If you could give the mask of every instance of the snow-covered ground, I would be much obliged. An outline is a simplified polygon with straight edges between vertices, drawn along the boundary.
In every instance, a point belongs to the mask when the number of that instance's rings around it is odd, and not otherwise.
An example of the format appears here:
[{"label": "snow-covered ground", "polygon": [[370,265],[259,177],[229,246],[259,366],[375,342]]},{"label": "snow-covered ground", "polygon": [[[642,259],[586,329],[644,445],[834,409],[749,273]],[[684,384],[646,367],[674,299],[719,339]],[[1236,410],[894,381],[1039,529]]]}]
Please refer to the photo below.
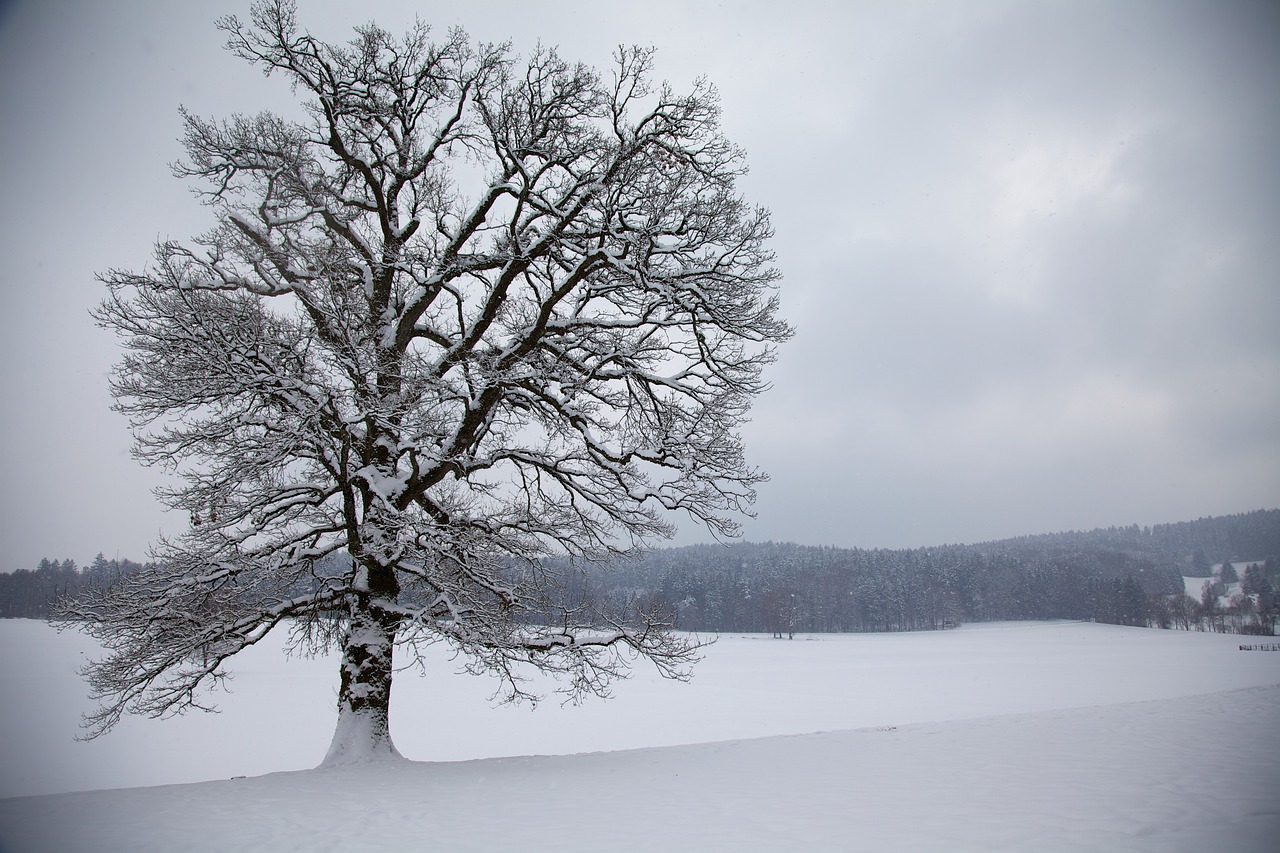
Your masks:
[{"label": "snow-covered ground", "polygon": [[[1204,584],[1213,582],[1214,577],[1183,576],[1184,593],[1197,601],[1201,600]],[[1224,594],[1218,597],[1219,606],[1226,606],[1232,596],[1243,592],[1243,583],[1238,581],[1224,586]],[[1262,561],[1242,561],[1233,565],[1237,572],[1237,577],[1242,578],[1249,567],[1260,563]],[[1220,572],[1223,564],[1216,564],[1211,567],[1211,571],[1216,575]]]},{"label": "snow-covered ground", "polygon": [[1280,653],[1238,651],[1240,637],[1073,623],[976,625],[941,633],[821,636],[790,641],[728,635],[710,648],[691,685],[666,682],[641,668],[612,701],[563,708],[551,700],[536,709],[489,706],[486,680],[454,675],[449,661],[432,659],[424,679],[404,673],[393,696],[393,735],[411,762],[374,768],[273,773],[315,766],[323,755],[334,719],[335,660],[285,660],[277,644],[257,647],[236,668],[235,692],[219,698],[224,713],[158,721],[130,719],[102,740],[74,743],[75,719],[88,702],[73,669],[92,650],[78,634],[56,634],[40,623],[0,620],[0,794],[11,796],[93,788],[163,784],[167,786],[0,800],[1,850],[594,850],[1276,850],[1280,836]]},{"label": "snow-covered ground", "polygon": [[[1214,578],[1183,576],[1184,593],[1199,602],[1202,597],[1204,585],[1213,583]],[[1229,600],[1230,596],[1241,591],[1241,583],[1229,584],[1225,589],[1226,594],[1218,597],[1219,604],[1224,603]]]}]

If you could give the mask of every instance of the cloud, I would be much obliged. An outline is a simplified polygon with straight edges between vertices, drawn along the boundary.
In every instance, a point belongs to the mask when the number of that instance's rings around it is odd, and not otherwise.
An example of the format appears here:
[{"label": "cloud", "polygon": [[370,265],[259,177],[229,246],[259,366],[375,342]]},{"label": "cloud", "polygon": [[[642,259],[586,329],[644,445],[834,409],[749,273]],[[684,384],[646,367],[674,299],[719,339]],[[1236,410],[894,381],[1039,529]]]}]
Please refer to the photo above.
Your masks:
[{"label": "cloud", "polygon": [[[799,330],[768,374],[774,384],[744,431],[751,460],[772,473],[747,536],[816,543],[907,546],[1127,522],[1153,523],[1280,504],[1280,288],[1275,285],[1280,263],[1280,6],[1264,2],[993,2],[646,4],[372,2],[353,15],[350,4],[300,0],[300,18],[322,38],[341,39],[366,18],[400,31],[419,14],[439,31],[459,22],[480,40],[506,40],[526,54],[540,40],[601,68],[619,43],[654,44],[658,74],[682,88],[704,74],[721,90],[726,132],[749,153],[744,193],[773,212],[784,312]],[[178,151],[178,104],[210,116],[294,107],[287,85],[261,76],[221,50],[214,16],[247,11],[247,3],[95,5],[27,1],[0,17],[0,96],[4,242],[5,470],[22,487],[5,498],[17,567],[60,554],[85,559],[101,548],[137,557],[164,522],[146,490],[155,479],[126,458],[124,425],[108,411],[102,374],[118,354],[114,341],[91,327],[86,312],[100,296],[93,272],[145,262],[154,237],[196,234],[207,215],[167,170]]]}]

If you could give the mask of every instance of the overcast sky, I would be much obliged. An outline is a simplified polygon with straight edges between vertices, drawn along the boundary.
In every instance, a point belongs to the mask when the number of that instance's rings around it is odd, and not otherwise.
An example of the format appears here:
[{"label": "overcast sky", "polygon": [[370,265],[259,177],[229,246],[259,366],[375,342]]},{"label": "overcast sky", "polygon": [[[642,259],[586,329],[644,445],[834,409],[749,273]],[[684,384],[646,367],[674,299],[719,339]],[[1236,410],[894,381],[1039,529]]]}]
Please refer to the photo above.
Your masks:
[{"label": "overcast sky", "polygon": [[[751,462],[770,472],[746,538],[861,547],[910,547],[1131,523],[1148,524],[1280,506],[1280,4],[1272,2],[760,2],[365,2],[298,0],[302,24],[324,39],[342,40],[367,19],[400,33],[416,13],[438,30],[460,23],[478,40],[558,45],[565,57],[604,67],[620,42],[657,46],[657,74],[682,87],[704,74],[721,90],[727,134],[747,150],[751,172],[741,189],[773,212],[785,315],[797,326],[745,431]],[[111,411],[105,376],[120,350],[87,315],[103,294],[94,272],[145,265],[155,238],[184,238],[204,229],[208,214],[167,168],[180,155],[178,105],[208,117],[294,108],[286,82],[265,78],[223,49],[216,16],[247,13],[248,0],[191,2],[0,1],[0,288],[3,569],[33,568],[40,557],[141,557],[160,531],[179,532],[187,519],[163,513],[149,492],[160,476],[131,460],[126,424]],[[676,544],[706,539],[686,523]]]}]

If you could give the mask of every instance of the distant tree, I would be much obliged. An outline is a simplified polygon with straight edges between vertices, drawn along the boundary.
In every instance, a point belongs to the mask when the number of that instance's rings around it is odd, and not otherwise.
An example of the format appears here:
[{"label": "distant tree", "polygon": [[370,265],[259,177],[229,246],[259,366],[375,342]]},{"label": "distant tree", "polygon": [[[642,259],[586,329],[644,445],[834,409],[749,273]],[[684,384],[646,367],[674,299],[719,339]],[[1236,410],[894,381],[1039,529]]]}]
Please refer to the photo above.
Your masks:
[{"label": "distant tree", "polygon": [[1210,630],[1217,631],[1222,630],[1219,620],[1221,613],[1221,609],[1219,605],[1219,588],[1214,581],[1206,581],[1202,587],[1200,607],[1202,617],[1205,619]]},{"label": "distant tree", "polygon": [[1146,603],[1146,612],[1147,624],[1165,630],[1175,627],[1171,596],[1156,595],[1149,598]]},{"label": "distant tree", "polygon": [[1237,571],[1230,561],[1226,561],[1221,566],[1218,572],[1218,577],[1224,588],[1228,585],[1239,582],[1239,576]]},{"label": "distant tree", "polygon": [[1259,623],[1264,629],[1264,633],[1273,636],[1276,632],[1276,624],[1280,619],[1280,594],[1268,588],[1265,592],[1259,593],[1258,597],[1257,612]]},{"label": "distant tree", "polygon": [[1190,630],[1192,622],[1195,618],[1199,605],[1195,599],[1185,593],[1168,596],[1168,611],[1174,627],[1184,630]]},{"label": "distant tree", "polygon": [[1232,632],[1239,633],[1261,633],[1256,616],[1256,606],[1252,597],[1239,593],[1230,596],[1226,614],[1229,618]]},{"label": "distant tree", "polygon": [[1140,586],[1132,576],[1129,576],[1119,583],[1117,613],[1120,624],[1132,626],[1146,626],[1147,612],[1146,598]]},{"label": "distant tree", "polygon": [[[175,469],[183,479],[161,498],[202,523],[156,548],[155,563],[62,613],[86,621],[109,654],[87,670],[100,710],[86,721],[91,737],[110,728],[126,711],[154,715],[199,706],[197,690],[219,679],[224,661],[288,619],[305,629],[339,618],[341,658],[337,729],[326,762],[394,753],[387,722],[394,643],[443,641],[475,669],[499,675],[508,698],[523,697],[522,665],[558,672],[571,694],[603,693],[634,653],[678,677],[696,654],[693,642],[669,631],[669,613],[607,610],[537,560],[552,553],[594,560],[628,552],[672,531],[667,513],[683,513],[722,536],[734,536],[763,475],[746,465],[737,430],[788,327],[777,317],[768,214],[743,202],[734,183],[745,170],[742,153],[721,136],[715,91],[699,81],[687,95],[651,83],[652,50],[627,47],[605,77],[542,47],[519,63],[504,44],[473,46],[459,30],[434,43],[421,23],[399,39],[370,24],[347,46],[322,43],[298,28],[291,1],[254,4],[251,25],[223,18],[230,50],[309,97],[303,124],[268,114],[212,122],[184,112],[186,158],[176,172],[201,181],[220,224],[190,245],[161,242],[149,270],[104,274],[110,293],[95,315],[129,350],[111,384],[118,408],[132,419],[140,459]],[[343,551],[351,557],[337,574],[317,574],[316,561]]]},{"label": "distant tree", "polygon": [[1254,604],[1254,613],[1257,623],[1265,634],[1274,634],[1274,624],[1277,610],[1276,593],[1275,589],[1265,573],[1262,565],[1255,563],[1247,567],[1242,582],[1242,593],[1250,597]]},{"label": "distant tree", "polygon": [[82,586],[83,576],[72,559],[61,561],[42,558],[35,571],[19,569],[11,573],[0,573],[0,617],[13,618],[48,618],[53,601],[60,596],[75,595]]},{"label": "distant tree", "polygon": [[1241,581],[1242,592],[1247,595],[1253,595],[1258,594],[1265,588],[1270,589],[1270,584],[1264,575],[1261,564],[1254,563],[1247,566],[1243,577]]},{"label": "distant tree", "polygon": [[763,591],[758,597],[762,622],[774,638],[782,638],[784,634],[790,639],[794,638],[797,613],[795,594],[786,587],[772,587]]}]

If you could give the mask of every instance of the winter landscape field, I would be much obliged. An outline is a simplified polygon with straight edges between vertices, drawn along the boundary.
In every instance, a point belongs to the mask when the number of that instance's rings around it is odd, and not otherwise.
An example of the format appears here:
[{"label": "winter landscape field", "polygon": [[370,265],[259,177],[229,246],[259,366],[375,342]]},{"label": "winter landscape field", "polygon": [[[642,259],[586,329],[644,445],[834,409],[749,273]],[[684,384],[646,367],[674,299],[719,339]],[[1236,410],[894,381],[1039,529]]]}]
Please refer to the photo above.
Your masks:
[{"label": "winter landscape field", "polygon": [[536,708],[490,705],[487,679],[454,674],[456,663],[433,657],[423,678],[397,679],[391,721],[405,763],[318,771],[334,722],[336,659],[287,659],[276,636],[237,661],[232,692],[215,696],[221,712],[159,721],[127,718],[113,733],[92,742],[74,742],[78,714],[89,705],[74,669],[94,650],[84,638],[27,619],[0,621],[0,768],[0,848],[10,853],[33,850],[992,850],[1273,851],[1280,836],[1280,653],[1240,650],[1241,636],[1060,622],[980,624],[944,632],[796,637],[724,636],[708,648],[690,684],[663,681],[642,667],[609,700],[562,708],[552,697]]}]

